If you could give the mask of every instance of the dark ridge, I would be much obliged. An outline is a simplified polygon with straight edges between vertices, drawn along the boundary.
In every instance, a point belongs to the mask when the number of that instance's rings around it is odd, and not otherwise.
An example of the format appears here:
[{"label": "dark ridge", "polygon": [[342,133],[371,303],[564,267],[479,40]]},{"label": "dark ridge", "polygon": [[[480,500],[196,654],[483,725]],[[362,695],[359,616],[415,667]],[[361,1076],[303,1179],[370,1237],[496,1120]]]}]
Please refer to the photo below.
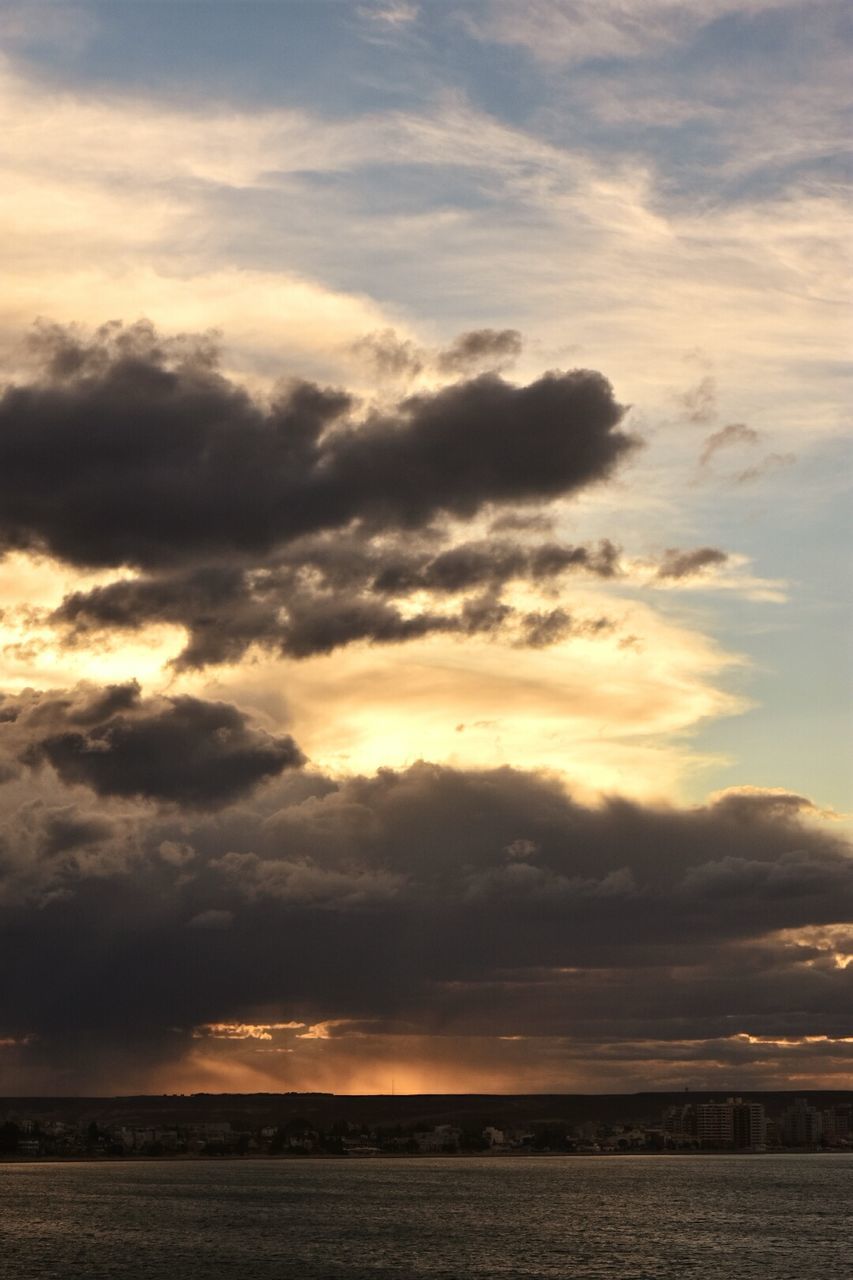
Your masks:
[{"label": "dark ridge", "polygon": [[117,1097],[0,1097],[0,1115],[24,1114],[34,1119],[77,1121],[93,1119],[100,1123],[199,1123],[206,1120],[227,1121],[235,1128],[275,1125],[295,1116],[303,1117],[323,1129],[343,1119],[373,1125],[453,1124],[467,1128],[492,1124],[508,1128],[547,1122],[577,1124],[589,1121],[603,1123],[658,1122],[665,1108],[687,1102],[700,1103],[734,1095],[763,1104],[769,1117],[778,1115],[797,1097],[821,1108],[853,1103],[853,1090],[808,1090],[761,1091],[745,1090],[734,1086],[713,1090],[648,1091],[631,1094],[547,1094],[491,1095],[487,1094],[341,1095],[308,1092],[242,1094],[140,1095]]}]

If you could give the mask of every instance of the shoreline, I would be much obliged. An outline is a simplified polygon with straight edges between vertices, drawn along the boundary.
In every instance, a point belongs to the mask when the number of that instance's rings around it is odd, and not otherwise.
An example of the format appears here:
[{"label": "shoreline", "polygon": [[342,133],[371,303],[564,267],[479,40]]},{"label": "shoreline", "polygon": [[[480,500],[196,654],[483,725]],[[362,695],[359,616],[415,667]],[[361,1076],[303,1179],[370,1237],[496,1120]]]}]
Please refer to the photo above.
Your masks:
[{"label": "shoreline", "polygon": [[379,1152],[369,1155],[354,1155],[331,1153],[290,1154],[271,1155],[266,1153],[209,1155],[181,1153],[170,1155],[49,1155],[40,1156],[8,1154],[0,1154],[0,1165],[93,1164],[111,1165],[122,1164],[253,1163],[304,1163],[308,1161],[327,1161],[358,1163],[437,1160],[447,1162],[473,1160],[516,1160],[644,1158],[648,1159],[697,1157],[710,1159],[729,1158],[760,1158],[778,1156],[802,1157],[807,1156],[833,1157],[853,1155],[853,1150],[833,1149],[821,1150],[789,1148],[770,1151],[747,1151],[735,1150],[695,1151],[541,1152],[504,1152],[408,1153]]}]

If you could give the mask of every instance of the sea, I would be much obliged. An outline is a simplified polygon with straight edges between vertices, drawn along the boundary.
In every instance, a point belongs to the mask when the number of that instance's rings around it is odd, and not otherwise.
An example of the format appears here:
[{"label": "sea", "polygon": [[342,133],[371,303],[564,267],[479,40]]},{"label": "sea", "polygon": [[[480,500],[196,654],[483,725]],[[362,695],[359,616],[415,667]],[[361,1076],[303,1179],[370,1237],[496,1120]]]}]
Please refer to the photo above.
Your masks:
[{"label": "sea", "polygon": [[390,1278],[477,1280],[853,1280],[853,1153],[800,1155],[347,1159],[15,1163],[0,1165],[0,1277],[4,1280],[219,1280],[366,1280]]}]

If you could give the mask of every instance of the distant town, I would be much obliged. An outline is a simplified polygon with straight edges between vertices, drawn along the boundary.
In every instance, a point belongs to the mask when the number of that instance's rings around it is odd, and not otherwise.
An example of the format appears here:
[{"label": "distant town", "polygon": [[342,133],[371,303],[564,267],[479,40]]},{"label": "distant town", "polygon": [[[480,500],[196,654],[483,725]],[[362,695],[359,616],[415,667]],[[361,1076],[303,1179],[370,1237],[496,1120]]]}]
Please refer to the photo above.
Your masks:
[{"label": "distant town", "polygon": [[853,1094],[820,1098],[785,1095],[733,1096],[644,1095],[592,1097],[565,1095],[507,1097],[467,1096],[348,1097],[325,1094],[244,1095],[193,1095],[119,1099],[0,1099],[0,1160],[202,1157],[347,1157],[577,1154],[599,1156],[639,1153],[751,1153],[797,1151],[853,1152]]}]

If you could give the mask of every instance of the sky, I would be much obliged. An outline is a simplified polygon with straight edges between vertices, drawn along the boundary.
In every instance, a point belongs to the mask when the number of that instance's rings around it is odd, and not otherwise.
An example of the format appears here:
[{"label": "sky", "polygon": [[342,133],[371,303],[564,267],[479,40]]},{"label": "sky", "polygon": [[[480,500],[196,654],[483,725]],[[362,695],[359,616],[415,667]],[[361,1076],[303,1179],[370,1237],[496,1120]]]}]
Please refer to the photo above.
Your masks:
[{"label": "sky", "polygon": [[0,3],[0,1012],[0,1091],[10,1094],[230,1091],[503,1092],[852,1087],[853,914],[850,542],[848,112],[849,14],[836,0],[274,0],[58,2]]}]

